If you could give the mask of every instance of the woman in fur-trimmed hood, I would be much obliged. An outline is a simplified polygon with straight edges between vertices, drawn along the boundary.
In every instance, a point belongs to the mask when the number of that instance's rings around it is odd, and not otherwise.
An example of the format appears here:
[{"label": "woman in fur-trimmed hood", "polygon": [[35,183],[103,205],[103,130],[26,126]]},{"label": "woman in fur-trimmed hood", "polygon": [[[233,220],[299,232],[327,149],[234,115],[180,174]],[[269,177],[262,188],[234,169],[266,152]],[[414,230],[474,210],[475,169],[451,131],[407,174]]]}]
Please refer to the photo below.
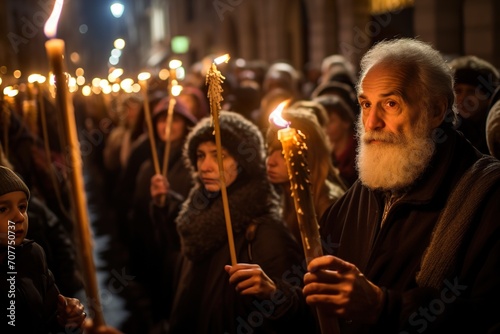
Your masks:
[{"label": "woman in fur-trimmed hood", "polygon": [[221,132],[224,174],[227,189],[236,255],[238,263],[232,266],[230,256],[222,200],[220,193],[217,153],[211,120],[207,118],[200,121],[189,134],[184,149],[184,157],[193,174],[196,184],[181,209],[176,221],[181,243],[181,252],[179,268],[168,333],[229,333],[244,332],[265,333],[284,333],[299,328],[310,329],[313,324],[310,311],[301,294],[303,257],[299,247],[280,219],[277,198],[266,178],[264,146],[262,136],[256,126],[237,113],[221,111],[219,119]]}]

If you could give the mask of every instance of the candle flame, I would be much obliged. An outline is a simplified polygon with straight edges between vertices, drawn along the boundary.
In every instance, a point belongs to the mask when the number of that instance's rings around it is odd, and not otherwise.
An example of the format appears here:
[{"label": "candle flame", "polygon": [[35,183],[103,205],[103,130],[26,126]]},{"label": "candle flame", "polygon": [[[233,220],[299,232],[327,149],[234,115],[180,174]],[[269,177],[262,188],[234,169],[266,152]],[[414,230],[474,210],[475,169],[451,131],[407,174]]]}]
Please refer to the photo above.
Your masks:
[{"label": "candle flame", "polygon": [[34,73],[36,74],[32,74],[28,76],[28,82],[31,83],[39,82],[39,78],[42,75]]},{"label": "candle flame", "polygon": [[214,59],[214,62],[217,66],[218,65],[224,62],[227,63],[230,58],[229,54],[224,54],[226,55],[223,55]]},{"label": "candle flame", "polygon": [[280,127],[286,127],[291,123],[282,118],[282,112],[285,107],[286,107],[290,100],[285,100],[278,105],[275,110],[271,113],[269,117],[269,121]]},{"label": "candle flame", "polygon": [[44,27],[44,32],[47,38],[53,38],[56,36],[57,28],[58,21],[62,10],[64,0],[56,0],[53,10]]},{"label": "candle flame", "polygon": [[171,92],[173,96],[178,96],[181,92],[183,89],[184,88],[180,85],[176,85],[178,84],[174,85],[173,85],[171,89]]},{"label": "candle flame", "polygon": [[4,95],[6,95],[10,97],[14,97],[18,95],[19,91],[18,89],[14,88],[11,86],[4,88]]},{"label": "candle flame", "polygon": [[148,80],[151,76],[152,75],[148,72],[140,72],[138,76],[138,80],[143,81],[144,81]]},{"label": "candle flame", "polygon": [[172,69],[176,69],[182,66],[182,61],[176,59],[172,59],[169,63],[169,68]]}]

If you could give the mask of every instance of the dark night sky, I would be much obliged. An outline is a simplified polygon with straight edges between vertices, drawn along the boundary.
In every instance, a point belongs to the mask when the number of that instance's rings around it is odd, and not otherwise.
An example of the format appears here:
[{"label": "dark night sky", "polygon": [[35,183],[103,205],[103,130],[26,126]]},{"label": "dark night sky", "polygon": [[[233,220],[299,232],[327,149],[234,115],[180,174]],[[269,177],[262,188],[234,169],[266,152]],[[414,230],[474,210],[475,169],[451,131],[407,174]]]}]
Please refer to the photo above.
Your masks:
[{"label": "dark night sky", "polygon": [[[68,71],[72,72],[78,67],[84,68],[86,77],[107,77],[109,67],[108,63],[114,40],[120,37],[127,39],[126,32],[128,32],[125,22],[125,14],[133,10],[127,4],[132,2],[125,0],[120,0],[125,6],[125,13],[121,18],[114,18],[110,10],[110,5],[116,0],[65,0],[58,25],[57,36],[65,41],[66,66]],[[48,62],[46,58],[44,44],[47,39],[43,31],[43,27],[51,12],[56,0],[0,0],[0,8],[5,9],[0,14],[1,19],[0,30],[3,39],[2,44],[3,49],[0,55],[0,62],[7,67],[7,74],[18,68],[25,73],[48,73]],[[70,54],[77,51],[81,58],[79,63],[72,63]],[[83,23],[89,28],[85,34],[80,33],[79,28]],[[129,58],[134,50],[126,47],[124,51]],[[118,66],[123,66],[122,59]],[[132,55],[132,65],[135,60]]]},{"label": "dark night sky", "polygon": [[[108,61],[114,40],[118,37],[119,25],[123,23],[123,17],[118,19],[113,17],[109,7],[113,0],[86,0],[79,3],[80,9],[76,11],[80,17],[72,19],[65,24],[75,28],[81,39],[75,46],[82,55],[82,61],[86,61],[82,65],[88,74],[103,76],[107,75]],[[79,34],[78,29],[81,24],[86,24],[89,30],[84,34]],[[77,0],[68,0],[72,2]]]}]

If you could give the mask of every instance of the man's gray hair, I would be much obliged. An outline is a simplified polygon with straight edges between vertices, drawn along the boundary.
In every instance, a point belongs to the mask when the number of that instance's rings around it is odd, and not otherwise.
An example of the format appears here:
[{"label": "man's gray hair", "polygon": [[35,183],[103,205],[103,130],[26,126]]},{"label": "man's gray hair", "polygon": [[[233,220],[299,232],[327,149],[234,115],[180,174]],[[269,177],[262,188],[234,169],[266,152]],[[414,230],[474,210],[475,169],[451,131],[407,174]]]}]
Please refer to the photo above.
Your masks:
[{"label": "man's gray hair", "polygon": [[416,39],[402,38],[403,39],[385,40],[373,46],[363,57],[360,64],[360,78],[357,85],[357,91],[360,92],[362,82],[367,73],[374,65],[381,64],[387,64],[396,71],[402,71],[408,80],[404,80],[410,85],[414,85],[408,90],[420,93],[419,99],[424,102],[428,110],[434,110],[435,103],[445,98],[447,102],[447,113],[455,110],[455,102],[452,72],[440,52],[435,49],[430,45]]}]

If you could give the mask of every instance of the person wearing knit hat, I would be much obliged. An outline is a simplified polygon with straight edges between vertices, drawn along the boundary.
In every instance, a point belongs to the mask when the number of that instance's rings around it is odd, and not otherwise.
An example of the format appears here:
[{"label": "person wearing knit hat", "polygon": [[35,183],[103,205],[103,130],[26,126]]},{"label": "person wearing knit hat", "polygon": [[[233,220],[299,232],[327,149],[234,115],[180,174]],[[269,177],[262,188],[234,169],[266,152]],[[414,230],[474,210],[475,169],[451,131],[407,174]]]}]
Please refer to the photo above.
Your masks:
[{"label": "person wearing knit hat", "polygon": [[468,55],[453,59],[449,64],[452,70],[454,78],[454,88],[458,113],[458,128],[475,147],[484,154],[489,154],[486,138],[486,121],[488,116],[489,106],[491,99],[496,88],[499,84],[500,74],[497,68],[487,61],[472,55]]},{"label": "person wearing knit hat", "polygon": [[[23,208],[23,216],[27,218],[22,220],[19,219],[15,220],[16,216],[6,216],[6,219],[10,217],[9,221],[3,219],[0,223],[0,245],[3,247],[7,247],[7,245],[16,246],[20,245],[26,236],[28,225],[27,215],[25,216],[27,205],[30,195],[30,191],[24,182],[17,174],[7,167],[0,166],[0,198],[3,199],[5,198],[10,200],[12,198],[16,199],[20,202],[22,202]],[[3,211],[7,211],[7,206],[1,205],[5,207]],[[11,203],[17,204],[12,201]]]},{"label": "person wearing knit hat", "polygon": [[[188,194],[192,186],[189,171],[185,168],[182,157],[182,149],[190,129],[198,122],[198,119],[193,115],[188,107],[181,101],[176,102],[173,109],[173,114],[169,137],[167,138],[166,130],[168,109],[170,102],[170,97],[165,97],[158,102],[154,109],[152,115],[154,134],[157,145],[157,154],[159,159],[160,169],[164,170],[163,161],[167,141],[171,142],[167,169],[168,173],[167,177],[173,191],[185,198]],[[136,197],[140,197],[145,199],[144,203],[149,203],[150,199],[149,194],[149,181],[155,173],[151,158],[143,162],[137,174],[136,181],[137,185],[136,190]]]},{"label": "person wearing knit hat", "polygon": [[[173,110],[174,115],[182,116],[188,123],[188,126],[192,127],[193,125],[197,123],[198,119],[193,113],[191,109],[187,106],[185,102],[180,101],[176,101]],[[161,117],[165,118],[168,112],[170,101],[170,97],[163,97],[158,103],[155,107],[152,116],[154,122],[157,117]]]},{"label": "person wearing knit hat", "polygon": [[0,166],[0,196],[4,195],[11,192],[18,191],[24,192],[28,201],[30,196],[30,192],[28,188],[22,179],[14,172],[10,169],[4,166]]},{"label": "person wearing knit hat", "polygon": [[38,333],[63,332],[67,329],[73,330],[81,328],[86,317],[83,306],[78,299],[65,297],[60,294],[45,260],[45,254],[41,246],[31,240],[25,238],[28,228],[28,216],[27,211],[30,192],[25,183],[9,168],[0,165],[0,290],[5,292],[4,306],[7,311],[7,325],[10,333]]},{"label": "person wearing knit hat", "polygon": [[[252,123],[247,121],[235,113],[222,111],[221,116],[219,120],[222,145],[236,161],[241,169],[249,176],[260,176],[265,174],[258,174],[263,172],[264,161],[263,142],[262,136],[258,135],[253,131],[257,129]],[[186,143],[185,156],[187,153],[188,163],[197,171],[197,149],[200,144],[206,142],[215,142],[214,130],[210,118],[205,118],[189,133]]]},{"label": "person wearing knit hat", "polygon": [[[223,159],[223,169],[228,199],[237,263],[231,266],[230,251],[227,237],[224,209],[221,197],[219,171],[213,125],[210,118],[203,119],[190,131],[184,149],[186,165],[191,169],[195,185],[177,215],[176,226],[181,245],[178,272],[174,289],[175,295],[169,320],[170,333],[213,333],[250,331],[265,332],[305,332],[315,326],[311,313],[300,293],[300,280],[294,280],[291,268],[302,264],[303,256],[299,246],[284,224],[280,216],[278,198],[266,176],[263,139],[259,129],[250,121],[235,112],[221,111],[219,119]],[[154,199],[166,194],[168,183],[158,175],[151,180],[151,194]],[[258,323],[251,316],[259,312],[259,307],[265,304],[269,311]],[[281,296],[285,303],[272,300],[277,293]],[[172,227],[172,222],[163,221]],[[289,273],[289,279],[283,279]]]}]

